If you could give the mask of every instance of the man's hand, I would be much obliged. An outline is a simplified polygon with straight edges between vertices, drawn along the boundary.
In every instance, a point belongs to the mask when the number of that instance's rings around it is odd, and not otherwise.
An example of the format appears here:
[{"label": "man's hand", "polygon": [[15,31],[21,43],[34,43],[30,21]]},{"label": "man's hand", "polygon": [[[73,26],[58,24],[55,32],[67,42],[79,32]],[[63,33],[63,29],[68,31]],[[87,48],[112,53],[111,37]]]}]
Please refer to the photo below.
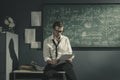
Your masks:
[{"label": "man's hand", "polygon": [[67,62],[72,63],[72,60],[66,60]]},{"label": "man's hand", "polygon": [[57,59],[51,59],[53,60],[48,60],[47,63],[50,64],[56,64],[60,61]]},{"label": "man's hand", "polygon": [[52,64],[57,64],[57,59],[53,59],[52,62]]},{"label": "man's hand", "polygon": [[52,61],[51,60],[47,60],[48,65],[49,64],[52,64]]}]

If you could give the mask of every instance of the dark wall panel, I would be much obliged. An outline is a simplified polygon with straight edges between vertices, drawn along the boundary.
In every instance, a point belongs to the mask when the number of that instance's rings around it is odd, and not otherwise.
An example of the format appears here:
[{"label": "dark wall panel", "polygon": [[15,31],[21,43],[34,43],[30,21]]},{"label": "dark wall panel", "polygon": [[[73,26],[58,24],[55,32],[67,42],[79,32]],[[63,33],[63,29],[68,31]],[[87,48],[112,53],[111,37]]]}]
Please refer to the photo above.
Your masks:
[{"label": "dark wall panel", "polygon": [[[42,50],[40,50],[30,49],[30,45],[26,45],[24,39],[24,29],[27,28],[31,27],[31,22],[30,18],[31,14],[31,11],[39,11],[43,9],[43,2],[46,3],[120,3],[120,0],[27,0],[21,1],[15,0],[9,1],[11,0],[4,0],[0,1],[0,11],[1,9],[0,18],[0,26],[2,26],[3,20],[5,16],[10,16],[14,18],[16,24],[15,29],[16,27],[16,32],[19,36],[19,54],[20,64],[30,64],[32,60],[33,60],[39,63],[39,65],[44,66],[45,64],[43,58]],[[76,57],[75,58],[73,61],[75,72],[78,79],[79,80],[120,80],[120,76],[119,78],[120,72],[120,65],[119,60],[120,62],[120,51],[108,51],[110,50],[106,51],[97,51],[93,49],[93,51],[86,51],[88,50],[83,51],[79,50],[77,51],[73,51]],[[40,36],[39,34],[38,37]],[[40,39],[39,37],[38,40]]]}]

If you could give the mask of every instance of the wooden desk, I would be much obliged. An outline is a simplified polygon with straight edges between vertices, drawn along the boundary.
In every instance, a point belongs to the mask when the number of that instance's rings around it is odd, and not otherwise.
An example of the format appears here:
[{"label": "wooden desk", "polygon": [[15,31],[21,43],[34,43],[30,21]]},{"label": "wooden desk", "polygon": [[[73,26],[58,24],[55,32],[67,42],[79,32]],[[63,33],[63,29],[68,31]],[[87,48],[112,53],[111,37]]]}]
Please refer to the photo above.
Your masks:
[{"label": "wooden desk", "polygon": [[[17,70],[12,72],[13,74],[13,80],[22,79],[34,79],[32,80],[37,79],[43,80],[43,71],[29,71],[21,70]],[[66,80],[65,73],[64,71],[58,71],[57,74],[59,77],[59,79],[56,80],[65,80]],[[49,79],[51,80],[55,80],[57,79]]]}]

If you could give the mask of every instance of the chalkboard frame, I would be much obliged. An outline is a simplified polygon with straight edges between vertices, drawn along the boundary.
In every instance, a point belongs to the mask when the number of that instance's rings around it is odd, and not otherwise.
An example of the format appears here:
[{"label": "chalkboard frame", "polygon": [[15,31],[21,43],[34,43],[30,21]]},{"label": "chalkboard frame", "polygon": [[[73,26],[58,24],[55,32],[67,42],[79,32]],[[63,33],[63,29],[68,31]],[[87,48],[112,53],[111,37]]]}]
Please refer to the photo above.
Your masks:
[{"label": "chalkboard frame", "polygon": [[[85,50],[90,51],[102,51],[100,50],[105,51],[115,51],[113,50],[118,51],[120,51],[120,46],[118,47],[114,47],[108,46],[110,47],[73,47],[71,48],[75,51],[87,51]],[[120,5],[120,3],[44,3],[43,8],[44,11],[44,6],[51,5]],[[43,28],[43,35],[44,33],[44,26]],[[42,23],[44,24],[44,20],[43,21]],[[44,17],[43,15],[43,20],[44,18]],[[42,13],[44,14],[44,12]]]}]

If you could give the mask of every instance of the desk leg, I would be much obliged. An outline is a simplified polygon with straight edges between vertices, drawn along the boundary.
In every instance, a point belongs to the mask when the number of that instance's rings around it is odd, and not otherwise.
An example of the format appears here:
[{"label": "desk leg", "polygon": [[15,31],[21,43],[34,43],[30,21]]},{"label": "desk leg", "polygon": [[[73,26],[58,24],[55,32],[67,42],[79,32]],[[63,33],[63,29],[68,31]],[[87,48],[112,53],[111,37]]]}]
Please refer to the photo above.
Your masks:
[{"label": "desk leg", "polygon": [[63,80],[66,80],[66,76],[67,75],[63,74]]},{"label": "desk leg", "polygon": [[16,73],[14,73],[13,76],[14,80],[16,80]]}]

